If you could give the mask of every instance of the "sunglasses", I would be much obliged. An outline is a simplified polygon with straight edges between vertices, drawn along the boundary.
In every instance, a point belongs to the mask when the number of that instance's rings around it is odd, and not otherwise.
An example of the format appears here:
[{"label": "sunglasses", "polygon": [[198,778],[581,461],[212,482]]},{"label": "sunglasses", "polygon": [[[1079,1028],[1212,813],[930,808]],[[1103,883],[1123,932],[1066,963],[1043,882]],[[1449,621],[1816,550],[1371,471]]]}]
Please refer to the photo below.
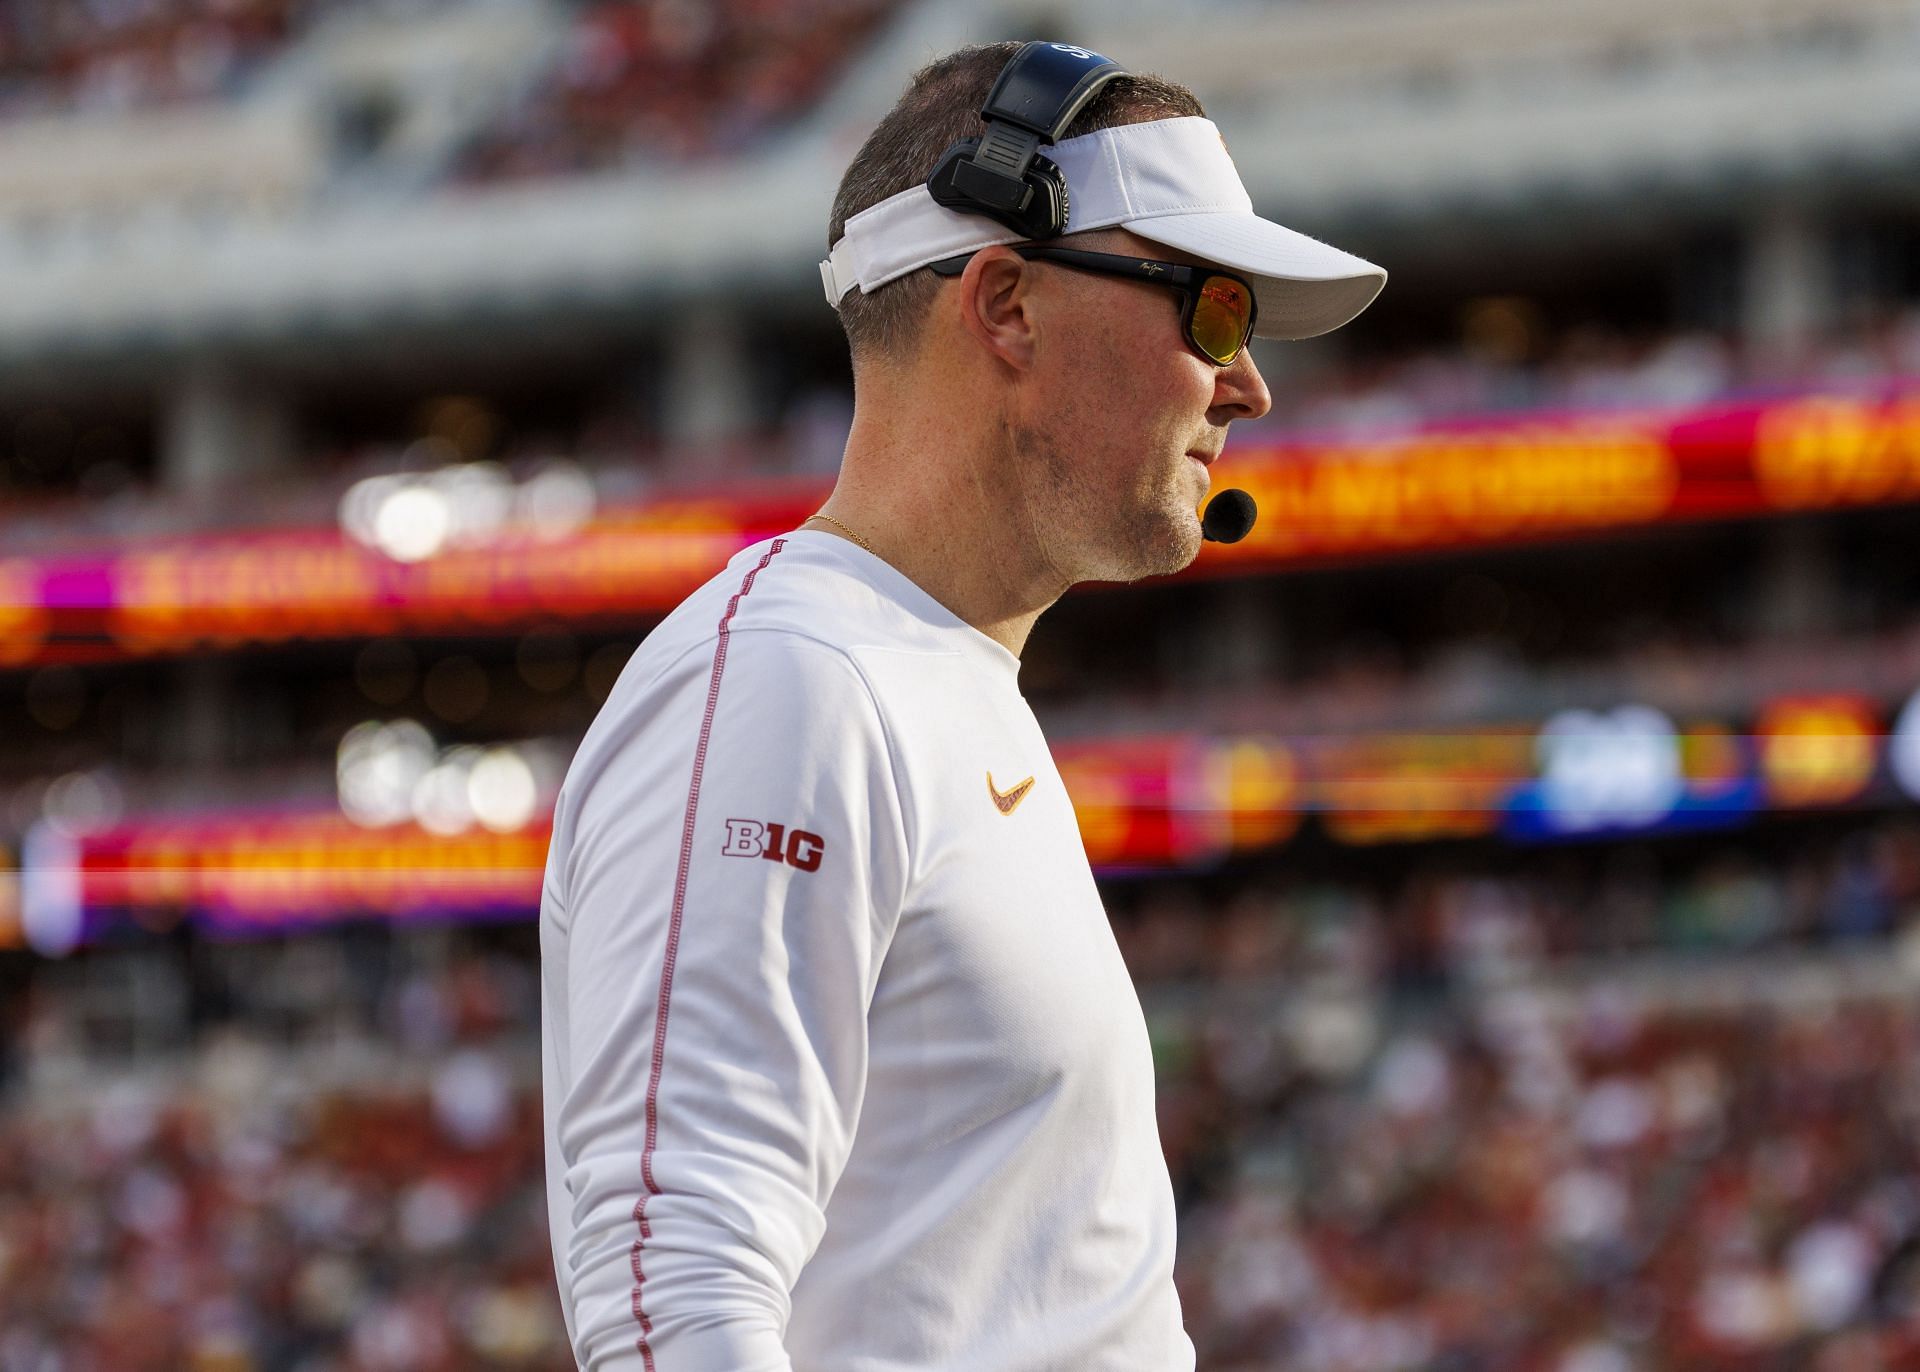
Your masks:
[{"label": "sunglasses", "polygon": [[[1013,250],[1025,259],[1055,262],[1079,270],[1169,287],[1183,296],[1182,325],[1185,338],[1195,351],[1218,367],[1233,364],[1251,335],[1257,313],[1253,290],[1245,280],[1227,272],[1166,261],[1145,260],[1123,255],[1039,246],[1014,245]],[[974,254],[970,253],[930,263],[932,271],[941,276],[958,276]]]}]

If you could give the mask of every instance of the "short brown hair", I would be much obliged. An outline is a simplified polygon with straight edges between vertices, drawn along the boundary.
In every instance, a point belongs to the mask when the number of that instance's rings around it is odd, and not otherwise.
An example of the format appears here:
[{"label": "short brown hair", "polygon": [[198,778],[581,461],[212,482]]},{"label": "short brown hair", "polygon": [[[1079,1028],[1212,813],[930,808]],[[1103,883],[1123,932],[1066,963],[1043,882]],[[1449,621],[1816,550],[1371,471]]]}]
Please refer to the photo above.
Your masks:
[{"label": "short brown hair", "polygon": [[[1022,44],[1005,42],[958,49],[916,72],[898,103],[880,122],[847,167],[833,202],[828,237],[829,250],[844,235],[846,222],[857,213],[926,180],[947,148],[960,139],[980,135],[984,126],[978,114],[996,77]],[[855,360],[909,350],[917,341],[939,280],[923,267],[868,293],[852,288],[839,303],[839,315]],[[1186,87],[1150,74],[1129,74],[1108,82],[1078,114],[1062,136],[1073,136],[1116,126],[1175,117],[1205,115],[1199,99]]]}]

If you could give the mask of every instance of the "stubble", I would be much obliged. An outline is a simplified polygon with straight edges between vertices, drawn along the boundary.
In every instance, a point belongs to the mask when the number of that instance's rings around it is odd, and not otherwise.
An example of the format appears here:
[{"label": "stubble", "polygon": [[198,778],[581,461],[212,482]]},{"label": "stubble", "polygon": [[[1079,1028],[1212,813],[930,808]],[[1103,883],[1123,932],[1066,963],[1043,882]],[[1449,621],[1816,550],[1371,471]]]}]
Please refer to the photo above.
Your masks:
[{"label": "stubble", "polygon": [[1029,538],[1066,585],[1086,581],[1128,582],[1183,570],[1198,554],[1202,536],[1190,502],[1192,481],[1183,455],[1171,470],[1144,469],[1130,485],[1099,479],[1087,463],[1074,461],[1070,437],[1027,426],[1008,424],[1009,446],[1027,494]]}]

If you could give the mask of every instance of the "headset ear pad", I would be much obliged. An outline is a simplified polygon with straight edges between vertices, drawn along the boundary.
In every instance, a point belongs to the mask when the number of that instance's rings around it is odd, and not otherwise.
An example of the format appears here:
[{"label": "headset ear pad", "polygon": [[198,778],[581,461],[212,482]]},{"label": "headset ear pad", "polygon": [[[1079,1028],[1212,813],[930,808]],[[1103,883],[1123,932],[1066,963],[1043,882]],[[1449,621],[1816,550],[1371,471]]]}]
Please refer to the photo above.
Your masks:
[{"label": "headset ear pad", "polygon": [[1054,162],[1043,156],[1036,156],[1026,178],[1034,190],[1031,219],[1033,226],[1027,233],[1031,239],[1047,239],[1059,236],[1065,230],[1070,214],[1070,198],[1065,174]]},{"label": "headset ear pad", "polygon": [[[972,166],[972,158],[982,142],[978,137],[958,141],[946,151],[926,185],[937,203],[959,212],[990,217],[1030,240],[1053,239],[1065,230],[1070,207],[1066,176],[1052,160],[1036,154],[1020,184],[1026,189],[1021,204],[992,203],[970,184],[980,170]],[[991,189],[1010,189],[1014,184],[1009,176],[992,177]]]}]

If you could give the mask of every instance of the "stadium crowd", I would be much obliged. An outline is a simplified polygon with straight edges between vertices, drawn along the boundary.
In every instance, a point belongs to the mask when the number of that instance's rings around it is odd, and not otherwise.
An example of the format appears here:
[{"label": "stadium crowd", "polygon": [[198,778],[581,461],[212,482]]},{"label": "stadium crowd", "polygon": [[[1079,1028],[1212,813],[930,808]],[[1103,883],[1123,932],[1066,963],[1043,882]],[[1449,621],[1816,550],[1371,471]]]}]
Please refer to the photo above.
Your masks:
[{"label": "stadium crowd", "polygon": [[[1740,856],[1664,876],[1649,866],[1600,881],[1588,906],[1549,877],[1427,874],[1384,901],[1348,885],[1246,886],[1213,907],[1195,883],[1162,880],[1111,892],[1117,932],[1142,989],[1159,1065],[1162,1131],[1183,1219],[1178,1278],[1192,1334],[1209,1371],[1425,1372],[1482,1367],[1534,1372],[1747,1368],[1895,1369],[1920,1356],[1920,1312],[1911,1260],[1920,1247],[1920,1017],[1910,996],[1787,997],[1755,975],[1738,1005],[1707,1008],[1635,995],[1647,966],[1700,965],[1784,938],[1838,941],[1912,973],[1920,924],[1920,824],[1900,818],[1785,863]],[[420,1372],[568,1367],[549,1263],[540,1175],[536,968],[525,930],[444,939],[443,957],[408,958],[406,934],[238,946],[225,975],[194,972],[190,1036],[131,1063],[89,1056],[87,1028],[56,978],[35,984],[13,1039],[21,1067],[0,1126],[0,1372]]]},{"label": "stadium crowd", "polygon": [[[578,5],[558,58],[515,109],[471,146],[460,172],[468,180],[496,180],[732,153],[791,121],[820,97],[893,7],[891,0],[732,0],[711,4],[664,4],[641,0],[597,0]],[[233,97],[253,71],[332,7],[318,0],[11,0],[0,8],[0,118],[55,114],[111,112]]]},{"label": "stadium crowd", "polygon": [[1654,955],[1678,966],[1728,953],[1891,939],[1920,926],[1920,822],[1901,818],[1848,829],[1837,837],[1797,833],[1790,860],[1762,856],[1757,846],[1726,835],[1704,851],[1663,858],[1642,842],[1539,851],[1508,867],[1463,853],[1413,862],[1403,873],[1362,883],[1347,876],[1244,880],[1224,899],[1210,898],[1191,881],[1154,879],[1116,888],[1109,901],[1117,938],[1138,984],[1266,982],[1308,986],[1329,981],[1377,995],[1417,996],[1472,989],[1627,957]]},{"label": "stadium crowd", "polygon": [[[10,1113],[0,1131],[0,1334],[0,1368],[8,1372],[449,1372],[470,1368],[567,1368],[546,1243],[538,1092],[511,1078],[502,1035],[524,1036],[538,1005],[511,1002],[511,976],[478,961],[396,988],[393,1053],[439,1056],[412,1080],[368,1058],[365,1086],[345,1091],[316,1086],[245,1038],[213,1034],[177,1064],[192,1081],[158,1086],[123,1077],[72,1109]],[[27,1051],[62,1062],[59,1027],[41,1018],[29,1021]]]},{"label": "stadium crowd", "polygon": [[1909,996],[1879,1003],[1750,1008],[1734,1014],[1642,1013],[1603,995],[1577,1014],[1555,1019],[1527,1002],[1393,1032],[1356,1071],[1303,1072],[1258,1036],[1216,1026],[1162,1098],[1170,1154],[1186,1190],[1182,1239],[1184,1304],[1206,1367],[1222,1372],[1286,1367],[1311,1372],[1494,1368],[1525,1372],[1902,1369],[1920,1357],[1920,1304],[1914,1300],[1912,1258],[1920,1239],[1920,1189],[1915,1183],[1920,1023]]},{"label": "stadium crowd", "polygon": [[1887,305],[1792,352],[1772,350],[1743,337],[1698,330],[1638,332],[1588,323],[1555,329],[1540,321],[1537,308],[1522,299],[1481,301],[1468,309],[1458,347],[1391,351],[1300,370],[1270,368],[1274,407],[1265,419],[1235,426],[1241,434],[1377,434],[1436,420],[1539,409],[1614,410],[1687,406],[1741,394],[1841,386],[1920,375],[1920,305]]},{"label": "stadium crowd", "polygon": [[263,59],[276,52],[316,6],[312,0],[10,0],[0,7],[0,118],[68,112],[115,112],[158,105],[228,97]]},{"label": "stadium crowd", "polygon": [[894,7],[892,0],[728,0],[698,4],[639,3],[635,0],[599,0],[582,8],[551,71],[506,116],[476,139],[462,160],[458,176],[469,182],[496,181],[697,160],[740,153],[771,133],[789,126],[825,91]]}]

